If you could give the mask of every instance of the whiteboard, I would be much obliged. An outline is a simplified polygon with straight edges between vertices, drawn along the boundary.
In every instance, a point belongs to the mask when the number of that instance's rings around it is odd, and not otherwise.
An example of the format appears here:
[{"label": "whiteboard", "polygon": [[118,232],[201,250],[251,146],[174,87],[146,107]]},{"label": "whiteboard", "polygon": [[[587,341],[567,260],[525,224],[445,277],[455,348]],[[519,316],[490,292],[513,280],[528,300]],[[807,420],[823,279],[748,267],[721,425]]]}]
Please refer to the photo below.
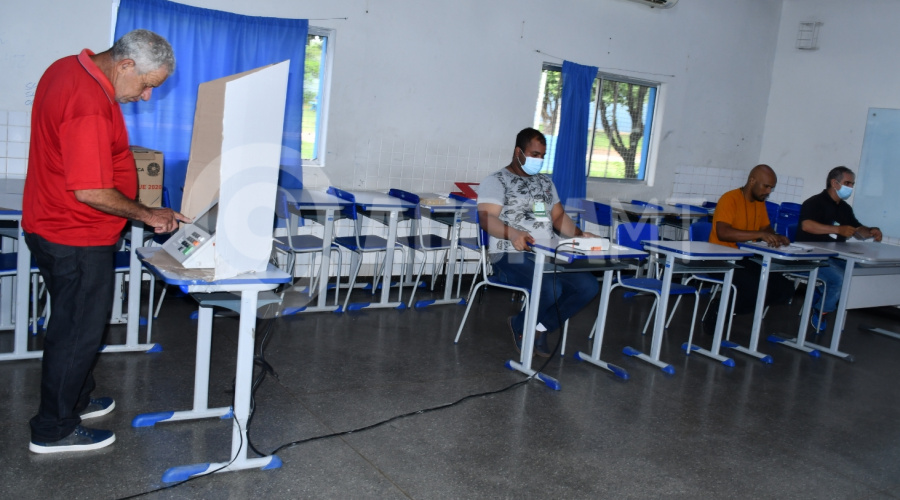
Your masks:
[{"label": "whiteboard", "polygon": [[900,192],[897,188],[900,184],[900,110],[884,108],[869,108],[866,128],[853,202],[854,212],[860,222],[867,226],[880,228],[886,237],[900,238]]}]

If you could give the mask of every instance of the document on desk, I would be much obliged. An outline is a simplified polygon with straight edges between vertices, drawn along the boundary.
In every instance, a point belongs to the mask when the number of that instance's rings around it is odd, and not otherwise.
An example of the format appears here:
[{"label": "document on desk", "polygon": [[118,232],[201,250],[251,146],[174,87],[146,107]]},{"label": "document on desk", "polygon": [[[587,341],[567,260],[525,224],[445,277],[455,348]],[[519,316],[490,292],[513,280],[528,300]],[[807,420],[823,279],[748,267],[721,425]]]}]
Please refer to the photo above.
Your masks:
[{"label": "document on desk", "polygon": [[558,241],[560,246],[566,246],[582,252],[587,251],[602,251],[610,249],[610,242],[608,238],[592,237],[577,237]]}]

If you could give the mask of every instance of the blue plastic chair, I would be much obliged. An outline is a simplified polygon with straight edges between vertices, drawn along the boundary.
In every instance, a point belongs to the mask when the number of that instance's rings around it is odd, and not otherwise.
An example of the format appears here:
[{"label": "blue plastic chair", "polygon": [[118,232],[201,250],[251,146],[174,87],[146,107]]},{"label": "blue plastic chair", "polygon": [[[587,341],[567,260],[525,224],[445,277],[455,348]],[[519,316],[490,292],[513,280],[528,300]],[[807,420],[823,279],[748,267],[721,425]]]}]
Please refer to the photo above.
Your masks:
[{"label": "blue plastic chair", "polygon": [[[653,225],[642,223],[622,223],[617,228],[617,244],[639,250],[643,250],[642,241],[658,239],[658,228]],[[619,286],[640,292],[652,293],[655,297],[655,301],[643,329],[642,334],[646,334],[647,330],[657,308],[662,290],[662,280],[655,278],[622,278],[621,271],[617,271],[618,281],[611,286],[614,288]],[[691,326],[686,351],[689,355],[696,318],[699,300],[699,291],[693,287],[678,283],[671,283],[669,294],[675,296],[695,294],[695,302]]]},{"label": "blue plastic chair", "polygon": [[774,230],[777,226],[778,218],[780,207],[777,203],[765,201],[766,210],[771,225]]},{"label": "blue plastic chair", "polygon": [[[451,245],[450,240],[441,236],[429,233],[423,233],[421,226],[422,221],[420,204],[420,197],[413,193],[397,189],[390,189],[388,194],[392,196],[414,204],[414,206],[406,210],[403,217],[413,221],[413,228],[410,234],[403,236],[397,236],[397,244],[422,254],[422,262],[419,267],[407,307],[413,307],[414,297],[424,269],[427,262],[427,254],[441,252],[441,258],[433,258],[432,289],[437,271],[443,266],[443,261]],[[408,264],[415,267],[415,261]],[[404,260],[404,268],[407,264]]]},{"label": "blue plastic chair", "polygon": [[[713,285],[710,292],[710,297],[700,321],[704,321],[709,309],[721,287],[724,283],[724,278],[703,273],[686,275],[688,276],[681,282],[686,285],[695,280],[701,281],[701,285],[697,292],[702,292],[702,282],[710,283]],[[709,237],[712,229],[712,223],[705,221],[697,221],[689,227],[689,237],[690,241],[709,241]],[[726,339],[730,338],[733,318],[733,312],[736,301],[737,289],[733,283],[731,289],[731,299],[729,319]],[[671,322],[675,312],[681,299],[680,295],[676,300],[667,322],[667,328]]]},{"label": "blue plastic chair", "polygon": [[793,242],[788,233],[790,226],[794,225],[794,229],[796,232],[796,226],[799,222],[799,218],[801,205],[796,203],[788,202],[783,202],[779,208],[777,219],[777,223],[773,222],[773,224],[777,233],[789,237]]},{"label": "blue plastic chair", "polygon": [[[287,255],[285,271],[293,277],[296,263],[296,254],[312,254],[309,270],[310,284],[308,290],[310,296],[317,288],[319,273],[315,271],[315,254],[321,254],[324,242],[322,238],[311,234],[299,234],[299,218],[294,216],[289,210],[287,194],[280,188],[276,194],[275,212],[276,220],[284,223],[286,230],[286,235],[273,237],[273,250]],[[337,305],[339,292],[342,264],[342,257],[339,246],[331,242],[330,251],[338,253],[337,282],[335,288],[335,305]]]},{"label": "blue plastic chair", "polygon": [[[809,272],[803,272],[801,273],[786,273],[785,277],[794,283],[794,289],[796,290],[800,284],[808,284]],[[824,314],[824,309],[825,295],[827,290],[827,286],[825,282],[817,278],[816,282],[816,286],[821,288],[821,301],[819,305],[819,320],[817,325],[823,325],[822,321]],[[792,243],[795,242],[798,225],[796,222],[787,226],[786,235]],[[816,328],[816,333],[822,332],[825,328]],[[792,303],[793,295],[788,303]]]},{"label": "blue plastic chair", "polygon": [[[356,203],[355,196],[350,192],[329,186],[328,193],[349,202],[340,212],[342,217],[353,221],[353,236],[334,236],[334,243],[352,253],[350,284],[343,305],[343,310],[347,310],[351,293],[354,289],[362,261],[363,253],[378,253],[388,251],[386,239],[380,236],[369,234],[362,235],[362,222]],[[374,294],[377,290],[380,273],[376,271],[373,278],[372,293]],[[394,251],[401,248],[396,246],[390,251]],[[386,283],[382,286],[390,286],[390,283]],[[382,266],[386,259],[382,258]]]},{"label": "blue plastic chair", "polygon": [[614,224],[614,217],[612,209],[610,205],[604,204],[599,202],[588,200],[583,200],[582,204],[583,212],[582,217],[586,221],[602,227],[606,227],[607,233],[608,237]]},{"label": "blue plastic chair", "polygon": [[[450,193],[449,197],[455,200],[465,202],[467,207],[462,214],[462,220],[475,226],[476,232],[476,236],[468,237],[460,237],[458,241],[459,248],[471,251],[479,255],[479,259],[471,283],[469,293],[470,294],[476,283],[476,278],[480,271],[483,255],[481,251],[482,244],[480,233],[480,229],[478,226],[477,203],[471,199],[456,193]],[[458,258],[457,273],[461,279],[457,279],[457,288],[456,295],[460,295],[462,279],[461,280],[463,266],[465,262],[465,252],[459,251]]]},{"label": "blue plastic chair", "polygon": [[[31,284],[30,293],[31,291],[31,315],[30,330],[32,334],[37,334],[39,328],[37,311],[39,294],[39,270],[32,256],[30,268]],[[0,253],[0,277],[13,277],[17,276],[18,266],[18,252],[8,252],[6,253]]]},{"label": "blue plastic chair", "polygon": [[487,249],[489,245],[489,237],[488,233],[479,227],[480,250],[481,254],[480,265],[480,279],[473,289],[471,289],[466,300],[466,308],[457,333],[453,343],[458,343],[460,337],[473,303],[473,299],[477,294],[481,288],[487,286],[504,289],[524,294],[524,307],[526,316],[530,300],[530,288],[521,287],[505,283],[500,280],[489,271],[487,257]]},{"label": "blue plastic chair", "polygon": [[661,211],[663,210],[663,207],[659,205],[653,204],[645,201],[633,199],[631,202],[632,204],[641,206]]},{"label": "blue plastic chair", "polygon": [[[482,256],[480,263],[480,279],[470,291],[466,303],[466,308],[456,336],[454,340],[455,345],[458,342],[472,306],[474,298],[482,287],[488,286],[518,292],[524,294],[523,308],[527,317],[530,300],[530,288],[508,284],[500,280],[490,272],[488,267],[487,250],[489,246],[489,237],[488,233],[479,227],[480,249]],[[560,356],[563,356],[565,352],[565,346],[567,338],[568,320],[566,320],[563,326],[562,336],[560,350]]]}]

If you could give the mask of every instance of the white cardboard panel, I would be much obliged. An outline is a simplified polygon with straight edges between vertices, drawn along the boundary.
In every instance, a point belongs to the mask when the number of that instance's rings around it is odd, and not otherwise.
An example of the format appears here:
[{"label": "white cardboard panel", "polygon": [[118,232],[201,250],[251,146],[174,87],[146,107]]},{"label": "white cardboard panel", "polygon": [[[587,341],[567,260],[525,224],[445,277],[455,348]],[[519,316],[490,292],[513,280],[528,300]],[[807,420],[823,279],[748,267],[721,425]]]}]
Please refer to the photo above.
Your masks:
[{"label": "white cardboard panel", "polygon": [[272,231],[282,143],[289,61],[284,61],[226,83],[225,91],[219,197],[219,214],[216,231],[216,279],[223,279],[251,271],[261,272],[267,268],[272,246]]}]

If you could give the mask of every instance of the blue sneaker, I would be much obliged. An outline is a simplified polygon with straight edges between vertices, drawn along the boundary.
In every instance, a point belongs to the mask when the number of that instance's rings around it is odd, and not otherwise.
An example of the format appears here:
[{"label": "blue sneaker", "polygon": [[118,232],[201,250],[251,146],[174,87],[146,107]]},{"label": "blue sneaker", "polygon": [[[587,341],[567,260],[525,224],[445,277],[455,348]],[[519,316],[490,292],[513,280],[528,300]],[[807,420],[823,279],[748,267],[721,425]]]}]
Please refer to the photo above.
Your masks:
[{"label": "blue sneaker", "polygon": [[98,449],[111,445],[115,440],[115,435],[112,431],[95,429],[88,428],[80,426],[76,426],[75,430],[68,436],[58,441],[48,442],[41,442],[32,440],[29,445],[29,450],[35,453],[42,454],[81,451],[86,451]]},{"label": "blue sneaker", "polygon": [[827,327],[828,323],[826,319],[823,316],[820,323],[820,316],[817,310],[813,309],[810,316],[810,323],[813,328],[815,333],[819,333],[824,332]]},{"label": "blue sneaker", "polygon": [[84,420],[99,417],[110,413],[115,407],[115,402],[113,398],[109,397],[103,397],[99,398],[91,398],[89,404],[80,414],[81,421]]}]

